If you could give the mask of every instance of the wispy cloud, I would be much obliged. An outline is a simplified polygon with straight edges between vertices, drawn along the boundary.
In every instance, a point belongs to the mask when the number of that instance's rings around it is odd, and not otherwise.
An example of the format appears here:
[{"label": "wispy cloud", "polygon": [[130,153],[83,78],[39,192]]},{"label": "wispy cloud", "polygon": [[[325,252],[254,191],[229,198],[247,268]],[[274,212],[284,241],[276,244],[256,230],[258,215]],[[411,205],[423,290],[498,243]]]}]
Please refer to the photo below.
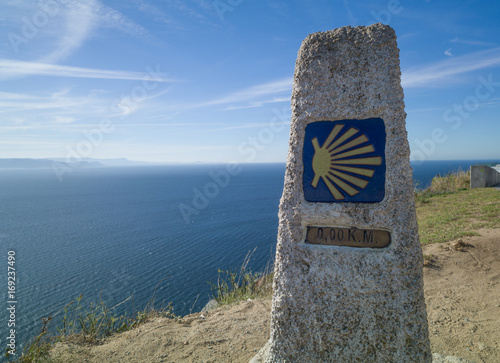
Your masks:
[{"label": "wispy cloud", "polygon": [[101,113],[107,110],[108,106],[104,100],[88,95],[80,97],[72,97],[68,95],[63,91],[59,91],[48,95],[38,95],[24,94],[4,92],[0,92],[0,113],[21,113],[26,112],[30,113],[37,112],[37,119],[42,117],[45,111],[55,120],[56,117],[60,116],[59,122],[68,122],[70,116],[73,119],[73,115],[78,113],[82,115],[97,112]]},{"label": "wispy cloud", "polygon": [[[255,100],[260,97],[287,92],[291,93],[293,80],[291,77],[247,88],[232,93],[232,94],[203,103],[198,106],[207,106],[227,104],[235,104],[243,102],[253,102],[257,104],[260,102],[261,105],[269,102]],[[232,109],[234,109],[234,105]]]},{"label": "wispy cloud", "polygon": [[251,102],[251,103],[247,105],[237,106],[229,106],[224,110],[233,110],[244,109],[260,107],[264,105],[264,104],[277,103],[286,102],[290,102],[291,98],[289,97],[274,97],[274,98],[270,100]]},{"label": "wispy cloud", "polygon": [[459,43],[463,44],[481,46],[494,47],[498,47],[498,43],[489,42],[474,40],[465,40],[457,38],[455,38],[450,41],[453,43]]},{"label": "wispy cloud", "polygon": [[117,103],[115,108],[119,109],[120,111],[109,116],[112,117],[125,117],[135,112],[143,106],[145,101],[157,98],[170,91],[172,89],[168,88],[159,92],[150,94],[150,95],[137,100],[133,100],[128,96],[121,98],[119,103]]},{"label": "wispy cloud", "polygon": [[39,63],[56,63],[68,57],[84,43],[91,35],[92,31],[98,23],[98,15],[95,10],[100,8],[100,4],[95,0],[89,0],[86,2],[79,2],[73,1],[68,3],[62,10],[62,18],[63,23],[59,27],[57,46],[53,51],[37,60]]},{"label": "wispy cloud", "polygon": [[[150,19],[165,24],[170,31],[181,32],[191,28],[195,28],[199,25],[212,28],[220,28],[220,24],[212,22],[208,14],[215,16],[214,6],[212,1],[202,0],[194,0],[190,2],[179,0],[171,0],[163,3],[161,7],[152,5],[151,1],[141,0],[133,0],[136,5],[137,9],[147,14]],[[185,18],[189,18],[189,23],[181,20]]]},{"label": "wispy cloud", "polygon": [[418,113],[427,112],[444,111],[445,109],[445,107],[432,107],[428,108],[411,109],[407,109],[405,110],[407,114]]},{"label": "wispy cloud", "polygon": [[117,122],[123,123],[123,118],[141,110],[147,115],[150,111],[151,100],[161,96],[171,89],[166,88],[139,98],[130,97],[126,99],[120,98],[113,98],[113,94],[104,96],[99,92],[92,91],[82,94],[76,94],[67,89],[59,89],[50,93],[44,92],[40,94],[28,94],[5,92],[0,92],[0,113],[3,117],[0,127],[3,131],[48,130],[56,130],[60,132],[71,132],[75,129],[91,127],[95,122],[105,118],[112,118],[121,117]]},{"label": "wispy cloud", "polygon": [[484,51],[476,52],[461,56],[451,58],[428,65],[412,68],[403,72],[402,77],[402,85],[407,88],[413,87],[440,86],[446,85],[450,82],[456,82],[460,76],[473,71],[500,65],[500,48],[495,48]]},{"label": "wispy cloud", "polygon": [[[78,0],[50,1],[24,0],[26,1],[14,1],[3,4],[6,9],[1,10],[8,14],[7,18],[13,27],[19,29],[18,33],[24,34],[20,30],[25,27],[24,23],[14,19],[34,19],[35,14],[45,14],[47,21],[41,25],[37,26],[36,31],[33,36],[28,38],[30,42],[30,50],[36,55],[34,61],[40,63],[59,63],[72,55],[78,50],[102,28],[114,29],[137,38],[151,37],[147,30],[120,12],[102,3],[98,0],[88,0],[84,1]],[[16,54],[21,48],[23,52],[26,48],[24,42],[15,46]]]},{"label": "wispy cloud", "polygon": [[[54,122],[52,123],[31,123],[25,125],[26,119],[18,118],[10,118],[11,124],[7,125],[0,124],[0,129],[3,132],[8,131],[31,130],[53,130],[71,132],[79,132],[82,130],[87,130],[90,128],[96,128],[100,127],[100,123],[73,123],[63,124]],[[120,129],[123,130],[129,128],[140,128],[149,127],[165,129],[166,128],[176,128],[180,127],[184,128],[189,127],[195,127],[199,130],[206,127],[221,126],[221,128],[216,130],[246,128],[252,128],[269,126],[269,123],[265,124],[266,123],[237,126],[226,127],[222,127],[227,124],[222,122],[198,123],[189,122],[167,123],[120,123]],[[284,123],[275,123],[275,125],[288,125],[289,123],[282,122]],[[207,130],[203,129],[203,132],[213,130]]]},{"label": "wispy cloud", "polygon": [[123,14],[116,10],[100,3],[95,11],[96,17],[98,24],[96,24],[100,27],[117,29],[129,35],[140,38],[148,35],[148,31],[143,27],[130,19]]},{"label": "wispy cloud", "polygon": [[[0,59],[0,78],[15,77],[32,75],[43,76],[66,77],[105,79],[130,80],[143,80],[147,77],[152,77],[152,75],[146,72],[137,72],[114,70],[107,70],[66,66],[34,62],[29,62],[7,59]],[[158,82],[179,82],[181,81],[163,76],[154,75],[154,80]]]},{"label": "wispy cloud", "polygon": [[[240,125],[228,126],[210,129],[206,130],[210,132],[219,131],[223,131],[241,129],[258,128],[262,128],[269,127],[269,122],[267,123],[252,123]],[[290,121],[285,121],[283,122],[277,122],[272,125],[276,126],[288,126],[290,125]]]},{"label": "wispy cloud", "polygon": [[443,53],[446,55],[450,57],[454,56],[453,55],[451,51],[451,47],[450,49],[448,49]]},{"label": "wispy cloud", "polygon": [[63,116],[57,115],[54,117],[54,121],[57,123],[62,124],[69,124],[74,122],[78,119],[74,117]]},{"label": "wispy cloud", "polygon": [[481,104],[482,107],[483,105],[489,107],[493,106],[494,107],[498,107],[500,104],[500,98],[493,98]]},{"label": "wispy cloud", "polygon": [[[220,110],[229,111],[241,109],[261,107],[266,104],[284,102],[289,102],[293,83],[292,77],[279,80],[268,82],[258,85],[233,91],[227,95],[207,101],[202,101],[195,103],[175,103],[175,105],[163,106],[163,112],[169,109],[172,116],[177,116],[187,111],[214,106],[220,106],[227,105]],[[160,117],[164,119],[170,118],[164,114]]]},{"label": "wispy cloud", "polygon": [[357,24],[358,22],[356,18],[353,14],[350,8],[349,4],[347,0],[343,0],[343,5],[349,17],[351,23],[353,24]]}]

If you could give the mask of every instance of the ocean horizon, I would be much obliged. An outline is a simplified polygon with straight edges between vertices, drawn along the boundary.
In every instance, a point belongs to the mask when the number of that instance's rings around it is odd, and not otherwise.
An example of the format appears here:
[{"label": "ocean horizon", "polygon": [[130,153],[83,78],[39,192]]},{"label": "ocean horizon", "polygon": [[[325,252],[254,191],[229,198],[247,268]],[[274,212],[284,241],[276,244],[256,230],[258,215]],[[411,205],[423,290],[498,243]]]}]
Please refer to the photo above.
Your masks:
[{"label": "ocean horizon", "polygon": [[[14,251],[16,256],[17,296],[17,340],[23,345],[39,331],[42,318],[55,314],[68,303],[83,294],[85,303],[104,301],[109,306],[114,306],[133,296],[127,302],[118,306],[115,313],[130,315],[145,308],[155,293],[157,302],[172,303],[175,314],[184,315],[201,310],[211,297],[209,282],[217,279],[219,270],[239,268],[248,253],[253,251],[248,266],[253,272],[261,271],[274,259],[278,222],[278,207],[282,192],[285,169],[285,163],[265,164],[209,164],[76,168],[60,181],[52,169],[24,169],[0,170],[0,221],[1,259],[7,267],[8,251]],[[426,188],[434,175],[469,169],[472,164],[497,164],[500,160],[449,160],[412,163],[415,187]],[[6,311],[0,314],[0,344],[4,343],[8,334]],[[1,286],[7,287],[6,273],[0,277]],[[1,295],[4,302],[8,301],[5,287]]]}]

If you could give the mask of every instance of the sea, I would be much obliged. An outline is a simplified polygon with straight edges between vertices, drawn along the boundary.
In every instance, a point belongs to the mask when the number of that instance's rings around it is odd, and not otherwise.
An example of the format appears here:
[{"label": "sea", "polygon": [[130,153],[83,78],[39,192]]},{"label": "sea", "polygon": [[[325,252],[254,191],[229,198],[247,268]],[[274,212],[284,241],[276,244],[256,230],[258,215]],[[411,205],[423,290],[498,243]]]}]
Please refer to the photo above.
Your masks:
[{"label": "sea", "polygon": [[[182,165],[77,168],[59,178],[53,169],[22,169],[0,170],[0,272],[0,346],[3,351],[9,337],[12,320],[15,324],[16,348],[20,349],[40,331],[43,317],[54,317],[53,322],[62,316],[64,305],[83,295],[82,304],[105,302],[116,313],[130,316],[143,309],[153,300],[157,306],[171,304],[176,315],[183,315],[200,311],[212,297],[210,282],[215,283],[221,271],[238,269],[248,259],[247,271],[261,272],[273,262],[276,243],[279,201],[282,194],[285,164],[192,164]],[[459,170],[468,170],[471,165],[479,164],[496,165],[500,160],[461,160],[457,161],[428,161],[413,165],[414,185],[420,189],[428,186],[433,176]],[[15,273],[14,295],[8,295],[8,256],[15,258],[10,265]],[[14,304],[15,312],[9,309]]]}]

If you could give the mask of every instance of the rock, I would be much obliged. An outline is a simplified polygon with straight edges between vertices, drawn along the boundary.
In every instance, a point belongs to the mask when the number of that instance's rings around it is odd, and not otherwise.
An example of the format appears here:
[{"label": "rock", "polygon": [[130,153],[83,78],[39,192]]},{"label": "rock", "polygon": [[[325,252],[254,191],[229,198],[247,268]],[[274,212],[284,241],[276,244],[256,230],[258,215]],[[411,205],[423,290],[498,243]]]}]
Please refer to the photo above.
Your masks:
[{"label": "rock", "polygon": [[203,308],[201,311],[201,313],[208,312],[206,311],[211,310],[218,307],[219,305],[217,301],[215,299],[211,299]]},{"label": "rock", "polygon": [[445,356],[441,354],[437,353],[433,353],[432,356],[432,363],[476,363],[474,362],[463,358],[452,356]]},{"label": "rock", "polygon": [[249,363],[264,363],[267,356],[269,352],[271,345],[269,340],[264,347],[251,359]]},{"label": "rock", "polygon": [[470,247],[474,247],[473,246],[465,242],[461,239],[458,239],[450,244],[450,249],[454,251],[466,252]]},{"label": "rock", "polygon": [[[400,78],[399,53],[394,30],[387,25],[375,24],[367,27],[347,27],[311,34],[302,43],[296,63],[292,96],[292,120],[283,194],[280,202],[279,225],[272,309],[270,345],[265,362],[432,362],[423,289],[423,260],[416,219],[403,96]],[[315,231],[316,240],[306,242],[309,231]],[[359,177],[352,178],[344,172],[356,173]],[[358,188],[350,186],[338,178],[343,178]]]}]

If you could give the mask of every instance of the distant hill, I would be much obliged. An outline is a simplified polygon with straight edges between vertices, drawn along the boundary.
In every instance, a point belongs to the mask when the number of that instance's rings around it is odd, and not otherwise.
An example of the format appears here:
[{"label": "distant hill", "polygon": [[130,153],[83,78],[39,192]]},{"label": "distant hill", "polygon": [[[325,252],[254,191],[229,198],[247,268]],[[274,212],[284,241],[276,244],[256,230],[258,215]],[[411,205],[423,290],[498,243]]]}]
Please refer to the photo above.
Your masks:
[{"label": "distant hill", "polygon": [[[145,162],[143,161],[135,161],[124,158],[102,159],[81,158],[80,162],[94,163],[98,163],[104,166],[129,166],[152,165],[161,165],[166,163]],[[67,161],[63,158],[55,158],[50,160],[52,160],[63,163]]]},{"label": "distant hill", "polygon": [[46,158],[42,159],[24,158],[9,158],[7,159],[0,159],[0,169],[33,169],[52,168],[55,166],[60,168],[66,166],[73,168],[88,167],[114,167],[158,165],[176,164],[178,163],[144,162],[146,161],[135,161],[124,158],[104,159],[93,159],[89,158],[73,159],[68,163],[66,158]]},{"label": "distant hill", "polygon": [[74,163],[68,163],[51,159],[41,159],[19,158],[12,158],[10,159],[0,159],[0,169],[36,169],[53,168],[55,163],[61,167],[60,163],[61,164],[72,167],[100,167],[104,165],[96,161],[78,161]]}]

